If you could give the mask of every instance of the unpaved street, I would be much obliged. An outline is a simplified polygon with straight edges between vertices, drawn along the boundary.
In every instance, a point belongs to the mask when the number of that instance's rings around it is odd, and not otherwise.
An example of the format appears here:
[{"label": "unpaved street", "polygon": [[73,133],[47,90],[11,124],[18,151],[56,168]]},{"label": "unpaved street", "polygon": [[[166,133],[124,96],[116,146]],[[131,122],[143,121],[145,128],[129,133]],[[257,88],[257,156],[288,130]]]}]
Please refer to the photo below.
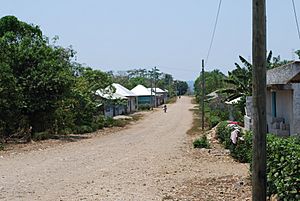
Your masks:
[{"label": "unpaved street", "polygon": [[[246,165],[236,163],[226,156],[219,154],[211,154],[207,152],[195,151],[190,148],[190,140],[185,132],[191,127],[192,119],[192,112],[188,110],[193,107],[190,97],[182,97],[177,103],[169,106],[166,114],[161,110],[148,113],[144,119],[126,129],[110,135],[96,137],[45,149],[35,150],[18,154],[8,154],[0,158],[0,200],[111,200],[135,200],[139,201],[156,200],[201,200],[201,192],[206,196],[210,193],[201,188],[199,182],[203,182],[203,186],[212,181],[219,184],[225,183],[219,193],[226,200],[242,199],[242,197],[229,197],[234,195],[226,192],[226,177],[238,178],[232,182],[238,182],[247,176],[247,169]],[[223,200],[216,197],[210,200]],[[216,185],[212,183],[212,188]],[[192,188],[197,185],[197,189]]]}]

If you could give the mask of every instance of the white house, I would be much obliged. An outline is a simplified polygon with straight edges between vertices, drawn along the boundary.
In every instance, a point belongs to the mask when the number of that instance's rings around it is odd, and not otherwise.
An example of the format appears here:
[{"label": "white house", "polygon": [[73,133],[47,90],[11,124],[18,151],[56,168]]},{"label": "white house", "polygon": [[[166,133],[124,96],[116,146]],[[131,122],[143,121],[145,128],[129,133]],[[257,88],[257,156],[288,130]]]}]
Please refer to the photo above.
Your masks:
[{"label": "white house", "polygon": [[113,93],[127,98],[128,102],[127,103],[127,113],[131,113],[137,110],[138,109],[137,100],[137,95],[123,86],[119,84],[115,83],[112,84],[112,85],[115,89],[115,93]]},{"label": "white house", "polygon": [[[109,117],[111,117],[119,115],[123,115],[127,113],[127,108],[126,104],[128,100],[128,98],[122,95],[116,93],[112,93],[110,86],[105,89],[100,89],[96,91],[96,95],[100,97],[104,100],[106,100],[103,106],[103,110],[104,116]],[[120,102],[125,102],[125,104],[121,104]],[[117,101],[120,100],[119,102]]]},{"label": "white house", "polygon": [[[161,105],[166,103],[168,95],[168,92],[163,90],[159,88],[152,88],[152,93],[155,94],[156,102],[157,106]],[[151,88],[147,88],[150,92],[151,92]]]},{"label": "white house", "polygon": [[[300,61],[296,61],[273,69],[268,70],[266,78],[267,82],[267,89],[266,106],[267,124],[268,132],[276,134],[281,136],[300,135]],[[251,129],[253,112],[252,107],[252,98],[247,98],[246,106],[245,127]]]},{"label": "white house", "polygon": [[138,105],[148,105],[153,106],[154,102],[154,93],[150,93],[152,92],[147,89],[147,88],[142,85],[138,85],[131,90],[138,98]]}]

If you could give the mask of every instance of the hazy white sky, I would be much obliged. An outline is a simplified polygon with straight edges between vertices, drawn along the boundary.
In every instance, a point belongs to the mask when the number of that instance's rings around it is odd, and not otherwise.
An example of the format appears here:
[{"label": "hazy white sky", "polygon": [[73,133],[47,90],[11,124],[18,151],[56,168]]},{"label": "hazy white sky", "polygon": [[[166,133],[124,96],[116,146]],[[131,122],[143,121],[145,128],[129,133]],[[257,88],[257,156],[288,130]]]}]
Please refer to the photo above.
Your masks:
[{"label": "hazy white sky", "polygon": [[[28,0],[24,1],[18,0],[1,1],[0,16],[14,15],[23,21],[39,25],[46,36],[51,38],[58,34],[60,39],[59,44],[66,47],[72,45],[77,52],[77,61],[102,70],[125,70],[135,68],[145,68],[149,69],[156,66],[163,72],[172,74],[176,79],[187,80],[193,80],[198,76],[201,66],[201,60],[206,57],[216,15],[219,0],[79,0]],[[226,73],[234,68],[234,63],[239,61],[238,56],[241,55],[251,60],[251,0],[223,0],[215,39],[207,65],[207,71],[217,68]],[[300,41],[297,35],[297,31],[292,8],[291,0],[268,0],[267,4],[268,42],[268,50],[273,50],[274,55],[280,55],[286,59],[294,59],[293,50],[300,49]],[[300,1],[296,0],[296,5],[299,19],[300,11]]]}]

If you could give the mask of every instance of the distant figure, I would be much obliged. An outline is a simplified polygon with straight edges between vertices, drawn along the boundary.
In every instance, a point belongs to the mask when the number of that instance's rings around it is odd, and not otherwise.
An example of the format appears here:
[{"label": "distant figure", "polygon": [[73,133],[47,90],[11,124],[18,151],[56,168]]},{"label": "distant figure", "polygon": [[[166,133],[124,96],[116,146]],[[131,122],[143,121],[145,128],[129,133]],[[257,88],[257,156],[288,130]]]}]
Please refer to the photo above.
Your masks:
[{"label": "distant figure", "polygon": [[166,114],[167,109],[167,105],[164,105],[163,108],[163,109]]}]

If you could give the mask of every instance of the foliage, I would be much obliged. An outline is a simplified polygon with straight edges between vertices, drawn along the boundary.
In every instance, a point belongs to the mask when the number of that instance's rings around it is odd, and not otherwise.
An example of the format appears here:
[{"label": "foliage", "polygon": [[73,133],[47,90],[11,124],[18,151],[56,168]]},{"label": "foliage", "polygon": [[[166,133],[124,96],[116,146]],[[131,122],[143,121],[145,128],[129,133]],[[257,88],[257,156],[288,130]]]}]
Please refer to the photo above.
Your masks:
[{"label": "foliage", "polygon": [[[300,185],[300,165],[300,141],[299,137],[292,137],[286,138],[278,137],[272,134],[267,134],[267,185],[268,195],[277,194],[281,200],[299,200],[300,196],[300,191],[299,193]],[[217,136],[220,142],[224,144],[225,148],[229,149],[232,156],[240,162],[244,162],[251,163],[252,159],[252,132],[242,133],[243,140],[239,140],[235,146],[230,141],[230,134],[232,130],[227,126],[227,122],[221,122],[217,128]]]},{"label": "foliage", "polygon": [[[67,95],[72,83],[72,75],[70,69],[70,60],[73,55],[72,50],[50,45],[46,39],[42,36],[42,32],[37,26],[29,25],[12,16],[8,16],[0,19],[0,48],[1,74],[1,89],[0,102],[6,103],[0,109],[1,117],[3,134],[6,138],[11,134],[16,132],[21,129],[17,123],[13,123],[13,119],[17,122],[16,119],[27,118],[27,123],[26,127],[32,127],[32,132],[40,132],[51,128],[54,120],[53,116],[54,112],[57,108],[57,102],[61,100]],[[14,100],[9,103],[6,101],[10,99]],[[3,81],[9,84],[5,87]]]},{"label": "foliage", "polygon": [[143,110],[141,111],[146,110],[150,110],[151,108],[149,104],[142,104],[144,105],[139,105],[139,110]]},{"label": "foliage", "polygon": [[75,52],[70,48],[65,48],[49,43],[47,38],[43,36],[42,32],[38,26],[31,25],[20,21],[15,16],[7,16],[0,19],[0,130],[0,137],[3,139],[10,137],[30,140],[30,138],[37,139],[44,139],[49,137],[54,134],[62,134],[91,132],[104,126],[104,120],[102,116],[103,111],[101,107],[105,101],[95,95],[96,89],[104,89],[112,83],[110,76],[106,73],[72,62]]},{"label": "foliage", "polygon": [[229,116],[229,112],[227,108],[223,105],[225,104],[215,104],[207,103],[209,104],[205,104],[205,116],[208,122],[210,128],[212,128],[216,126],[219,122],[223,121],[228,120]]},{"label": "foliage", "polygon": [[298,57],[299,60],[300,58],[300,50],[296,50],[295,53]]},{"label": "foliage", "polygon": [[268,190],[268,194],[276,194],[283,200],[295,201],[300,199],[300,146],[299,139],[293,138],[279,138],[273,135],[268,135],[267,142],[267,172]]},{"label": "foliage", "polygon": [[[217,69],[214,70],[210,72],[208,71],[204,73],[205,81],[205,93],[208,94],[214,91],[224,88],[224,80],[226,77],[224,74]],[[200,98],[202,94],[202,84],[203,76],[202,74],[195,80],[194,87],[194,92],[198,103],[200,100]]]},{"label": "foliage", "polygon": [[204,135],[194,141],[193,144],[194,148],[204,148],[208,149],[210,148],[210,144],[206,136],[207,135]]}]

